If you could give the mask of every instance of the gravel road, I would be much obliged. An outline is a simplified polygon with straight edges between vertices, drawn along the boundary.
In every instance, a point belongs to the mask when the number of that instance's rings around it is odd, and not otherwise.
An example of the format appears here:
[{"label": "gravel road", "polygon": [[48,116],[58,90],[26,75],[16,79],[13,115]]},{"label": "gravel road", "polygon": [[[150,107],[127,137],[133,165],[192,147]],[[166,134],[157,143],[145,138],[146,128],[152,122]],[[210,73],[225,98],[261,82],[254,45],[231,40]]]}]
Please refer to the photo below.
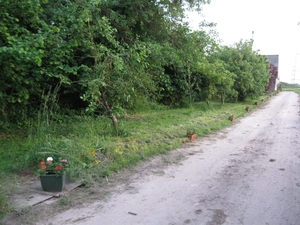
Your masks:
[{"label": "gravel road", "polygon": [[300,124],[299,113],[300,109],[299,96],[292,92],[281,92],[259,108],[244,118],[235,122],[232,126],[216,133],[189,143],[186,147],[175,151],[187,156],[177,164],[172,164],[161,169],[155,167],[155,160],[151,162],[152,167],[145,167],[143,172],[134,174],[126,185],[120,185],[111,196],[105,201],[86,204],[82,208],[73,209],[63,212],[39,224],[112,225],[179,225],[183,224],[210,225],[228,224],[233,225],[300,225]]}]

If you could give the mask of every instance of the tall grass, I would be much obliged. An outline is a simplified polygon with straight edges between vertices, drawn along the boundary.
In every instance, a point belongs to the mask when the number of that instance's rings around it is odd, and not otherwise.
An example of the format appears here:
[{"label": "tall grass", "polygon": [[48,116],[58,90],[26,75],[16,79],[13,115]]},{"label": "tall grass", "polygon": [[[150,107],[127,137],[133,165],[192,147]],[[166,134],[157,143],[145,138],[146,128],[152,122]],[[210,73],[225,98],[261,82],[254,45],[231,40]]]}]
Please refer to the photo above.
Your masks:
[{"label": "tall grass", "polygon": [[38,123],[38,126],[32,125],[28,136],[24,138],[20,137],[2,138],[0,145],[1,158],[0,169],[8,173],[17,173],[24,169],[28,169],[33,171],[37,168],[39,160],[52,155],[68,158],[71,164],[71,177],[84,177],[89,174],[91,169],[97,170],[99,177],[106,176],[110,173],[118,170],[125,166],[131,165],[137,162],[155,154],[166,152],[179,146],[188,140],[185,136],[187,129],[193,128],[199,136],[208,134],[230,124],[228,117],[232,112],[237,118],[245,114],[245,104],[221,104],[212,102],[210,106],[205,103],[199,103],[190,108],[180,109],[148,111],[129,115],[123,118],[119,119],[119,131],[117,136],[115,133],[112,124],[108,118],[100,116],[96,118],[88,117],[78,117],[78,123],[74,120],[60,124],[54,123]]}]

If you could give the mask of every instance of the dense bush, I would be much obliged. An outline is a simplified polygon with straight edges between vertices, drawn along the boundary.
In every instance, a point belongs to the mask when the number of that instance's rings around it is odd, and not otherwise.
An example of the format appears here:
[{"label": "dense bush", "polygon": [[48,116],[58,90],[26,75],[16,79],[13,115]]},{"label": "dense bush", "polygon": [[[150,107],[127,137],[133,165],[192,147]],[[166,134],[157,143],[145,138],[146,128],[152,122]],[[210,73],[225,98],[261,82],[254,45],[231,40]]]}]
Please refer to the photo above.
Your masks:
[{"label": "dense bush", "polygon": [[[227,100],[243,100],[248,97],[261,95],[265,90],[269,76],[266,58],[252,51],[252,41],[238,42],[235,47],[219,46],[216,36],[203,30],[191,31],[188,24],[183,22],[185,1],[154,1],[140,0],[132,2],[124,1],[81,1],[59,0],[54,1],[40,0],[25,0],[21,2],[4,0],[0,4],[0,74],[0,107],[1,128],[8,128],[12,123],[21,126],[28,123],[29,118],[36,117],[43,106],[53,107],[52,112],[61,114],[69,109],[81,112],[85,111],[108,116],[112,121],[116,130],[118,129],[118,117],[130,110],[139,110],[152,103],[162,104],[171,107],[184,107],[195,101],[218,99],[223,102]],[[210,2],[204,0],[188,1],[190,8],[201,10],[201,5]],[[214,26],[209,23],[201,23],[207,26]]]}]

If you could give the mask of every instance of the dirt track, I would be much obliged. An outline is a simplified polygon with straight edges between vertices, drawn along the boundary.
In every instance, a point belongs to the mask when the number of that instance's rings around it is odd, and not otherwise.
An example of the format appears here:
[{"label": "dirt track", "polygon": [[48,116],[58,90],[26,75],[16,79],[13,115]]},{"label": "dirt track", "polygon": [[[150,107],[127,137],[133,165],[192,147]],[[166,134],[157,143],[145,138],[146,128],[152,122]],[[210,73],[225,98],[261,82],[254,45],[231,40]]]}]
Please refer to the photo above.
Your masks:
[{"label": "dirt track", "polygon": [[193,141],[185,148],[173,150],[177,157],[186,156],[179,164],[172,164],[166,167],[156,165],[157,159],[152,160],[137,168],[138,173],[132,175],[126,184],[120,185],[114,189],[112,196],[105,201],[100,201],[77,208],[68,210],[48,219],[44,219],[37,224],[69,224],[92,225],[96,224],[113,225],[133,225],[137,224],[148,225],[169,225],[192,224],[201,225],[226,224],[235,225],[239,224],[248,225],[300,225],[300,141],[299,96],[292,92],[282,92],[272,99],[262,107],[239,121],[232,126],[215,134]]}]

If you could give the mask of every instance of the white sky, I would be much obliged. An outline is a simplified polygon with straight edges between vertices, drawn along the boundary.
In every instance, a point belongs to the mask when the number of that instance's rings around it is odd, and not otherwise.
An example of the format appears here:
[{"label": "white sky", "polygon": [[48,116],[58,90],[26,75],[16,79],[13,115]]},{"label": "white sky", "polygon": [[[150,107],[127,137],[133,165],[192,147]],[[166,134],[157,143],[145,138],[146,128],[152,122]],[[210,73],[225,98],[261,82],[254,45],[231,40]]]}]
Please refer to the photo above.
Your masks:
[{"label": "white sky", "polygon": [[[300,25],[297,24],[300,22],[300,0],[217,0],[211,0],[211,4],[203,6],[202,17],[196,13],[189,14],[190,24],[195,29],[204,18],[207,21],[217,23],[216,30],[219,34],[219,38],[223,40],[222,45],[231,45],[242,40],[250,40],[252,36],[252,31],[254,31],[254,50],[259,50],[259,53],[265,55],[279,55],[279,76],[281,81],[291,83],[292,75],[295,67],[296,53],[298,52],[300,62],[300,50],[295,50],[300,47]],[[300,74],[296,73],[296,82],[300,82]],[[300,69],[300,64],[297,68]]]}]

